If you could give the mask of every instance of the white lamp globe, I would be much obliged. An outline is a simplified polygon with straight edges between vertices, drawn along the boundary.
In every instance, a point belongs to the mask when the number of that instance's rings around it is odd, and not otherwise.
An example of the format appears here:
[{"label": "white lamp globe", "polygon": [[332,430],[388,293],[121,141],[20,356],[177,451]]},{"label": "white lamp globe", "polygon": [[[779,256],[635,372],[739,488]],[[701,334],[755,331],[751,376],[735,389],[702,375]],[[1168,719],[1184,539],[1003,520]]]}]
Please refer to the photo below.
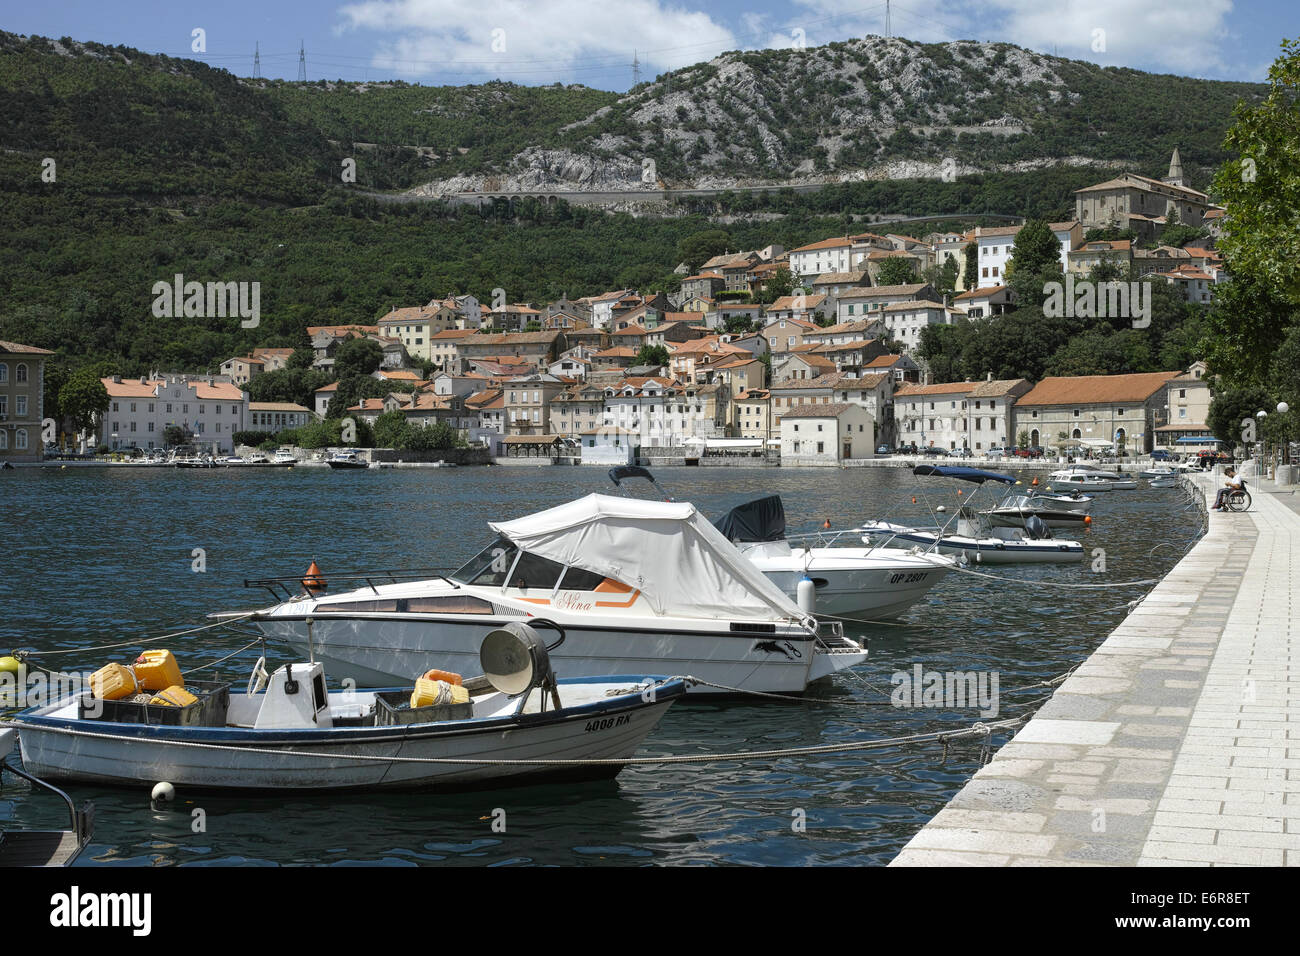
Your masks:
[{"label": "white lamp globe", "polygon": [[1281,414],[1286,414],[1289,410],[1289,406],[1287,402],[1283,401],[1278,403],[1277,408],[1277,412]]}]

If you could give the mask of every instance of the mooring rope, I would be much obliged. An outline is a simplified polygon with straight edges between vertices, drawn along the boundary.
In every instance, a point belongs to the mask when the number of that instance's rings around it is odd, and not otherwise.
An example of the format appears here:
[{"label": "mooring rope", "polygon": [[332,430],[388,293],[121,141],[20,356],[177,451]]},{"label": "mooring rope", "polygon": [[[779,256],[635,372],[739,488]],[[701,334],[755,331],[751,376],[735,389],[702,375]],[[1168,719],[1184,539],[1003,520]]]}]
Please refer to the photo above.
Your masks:
[{"label": "mooring rope", "polygon": [[256,616],[260,612],[252,611],[207,625],[198,626],[175,632],[154,637],[142,638],[127,642],[105,645],[66,649],[42,651],[20,649],[12,651],[12,656],[21,661],[33,658],[40,658],[59,655],[85,653],[139,646],[145,644],[166,640],[225,626]]}]

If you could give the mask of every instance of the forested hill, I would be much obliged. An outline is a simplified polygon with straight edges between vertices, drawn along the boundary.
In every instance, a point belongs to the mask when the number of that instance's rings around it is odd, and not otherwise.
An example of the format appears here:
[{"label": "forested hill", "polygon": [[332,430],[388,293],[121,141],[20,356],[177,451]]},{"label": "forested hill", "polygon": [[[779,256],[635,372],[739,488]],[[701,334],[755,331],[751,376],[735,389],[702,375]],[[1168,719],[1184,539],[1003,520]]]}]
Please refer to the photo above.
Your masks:
[{"label": "forested hill", "polygon": [[760,182],[836,182],[1022,171],[1060,164],[1122,165],[1161,176],[1176,145],[1194,182],[1225,159],[1220,145],[1235,102],[1262,96],[1264,85],[1200,80],[1111,68],[1039,54],[1011,45],[960,41],[938,45],[872,37],[804,49],[728,53],[641,84],[622,96],[577,85],[428,87],[399,83],[286,82],[241,78],[201,63],[93,43],[0,34],[0,137],[5,171],[31,168],[32,158],[54,157],[70,188],[107,195],[228,197],[295,205],[319,201],[322,191],[339,184],[342,159],[357,159],[357,186],[381,189],[420,187],[429,194],[480,188],[640,188],[647,158],[663,186],[731,186]]},{"label": "forested hill", "polygon": [[616,100],[617,95],[578,86],[525,87],[502,83],[460,87],[423,87],[400,83],[290,83],[242,78],[202,63],[89,42],[0,34],[0,161],[8,187],[38,191],[41,160],[53,157],[58,181],[78,193],[165,200],[188,197],[231,198],[296,205],[318,202],[328,188],[341,185],[341,162],[346,156],[357,159],[357,185],[387,190],[497,164]]}]

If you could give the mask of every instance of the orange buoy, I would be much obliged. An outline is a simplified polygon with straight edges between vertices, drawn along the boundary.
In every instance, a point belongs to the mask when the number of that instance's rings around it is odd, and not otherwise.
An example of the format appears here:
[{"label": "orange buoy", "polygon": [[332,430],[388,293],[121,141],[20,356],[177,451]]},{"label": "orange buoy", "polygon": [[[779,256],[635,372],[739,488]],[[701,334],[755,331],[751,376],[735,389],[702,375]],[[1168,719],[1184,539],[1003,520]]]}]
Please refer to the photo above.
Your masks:
[{"label": "orange buoy", "polygon": [[917,498],[914,496],[912,496],[911,500],[913,504],[917,504]]},{"label": "orange buoy", "polygon": [[823,529],[829,530],[831,527],[831,523],[828,517],[823,524]]},{"label": "orange buoy", "polygon": [[325,580],[321,575],[321,571],[314,559],[307,570],[306,575],[301,582],[305,590],[312,595],[325,591],[327,585]]},{"label": "orange buoy", "polygon": [[1039,480],[1036,476],[1032,481],[1031,486],[1036,486],[1039,484]]},{"label": "orange buoy", "polygon": [[1084,516],[1084,526],[1090,526],[1092,522],[1091,516]]},{"label": "orange buoy", "polygon": [[963,495],[963,490],[959,489],[958,488],[957,493],[959,497]]}]

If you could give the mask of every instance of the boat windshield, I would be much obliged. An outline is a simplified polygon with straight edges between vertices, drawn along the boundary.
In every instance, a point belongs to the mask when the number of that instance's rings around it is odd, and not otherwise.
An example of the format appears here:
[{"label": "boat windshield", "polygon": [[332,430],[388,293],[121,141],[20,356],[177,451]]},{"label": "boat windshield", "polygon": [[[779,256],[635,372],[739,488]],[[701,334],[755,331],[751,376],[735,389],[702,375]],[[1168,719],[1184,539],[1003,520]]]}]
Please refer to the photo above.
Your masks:
[{"label": "boat windshield", "polygon": [[503,537],[498,537],[495,541],[476,555],[451,576],[459,581],[490,586],[500,586],[504,584],[506,575],[514,563],[517,552],[516,546]]}]

